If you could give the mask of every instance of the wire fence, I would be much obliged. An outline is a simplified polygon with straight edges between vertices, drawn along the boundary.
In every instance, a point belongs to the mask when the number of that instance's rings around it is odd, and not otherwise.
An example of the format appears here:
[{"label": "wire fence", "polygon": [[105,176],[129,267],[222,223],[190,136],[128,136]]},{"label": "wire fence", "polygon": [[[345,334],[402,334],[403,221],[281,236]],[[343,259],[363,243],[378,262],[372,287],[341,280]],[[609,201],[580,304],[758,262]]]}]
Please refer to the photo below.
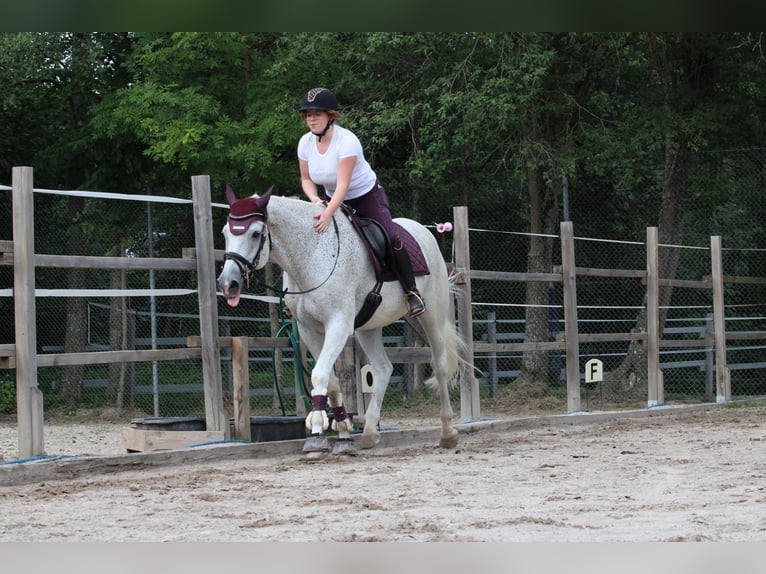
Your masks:
[{"label": "wire fence", "polygon": [[[186,348],[187,338],[199,335],[197,277],[194,271],[154,270],[73,269],[36,267],[37,342],[40,355],[100,350]],[[35,190],[35,252],[76,258],[84,255],[122,257],[179,257],[195,243],[190,200],[109,193]],[[601,359],[606,377],[599,385],[583,384],[586,408],[616,408],[646,404],[645,374],[641,370],[641,343],[617,335],[646,330],[646,286],[639,272],[646,269],[646,242],[575,237],[576,267],[636,271],[635,276],[577,276],[577,324],[580,335],[615,334],[614,339],[583,341],[578,345],[582,366],[591,358]],[[37,379],[47,409],[116,407],[151,416],[202,416],[205,410],[200,360],[176,360],[95,365],[40,366]],[[715,400],[715,356],[711,337],[713,306],[711,289],[687,286],[684,282],[704,282],[710,275],[711,246],[660,246],[660,257],[677,258],[674,285],[664,285],[662,340],[668,342],[660,351],[666,402],[697,402]],[[739,335],[726,346],[734,397],[766,395],[766,296],[764,282],[737,281],[743,277],[766,278],[766,249],[725,247],[724,256],[726,330]],[[546,281],[531,287],[529,282],[474,279],[471,284],[474,342],[556,341],[564,330],[562,283]],[[484,409],[511,414],[531,410],[554,413],[566,411],[565,353],[558,349],[538,352],[478,352],[474,356]],[[312,363],[294,348],[249,350],[251,409],[256,415],[296,412],[301,390],[295,382]],[[544,273],[561,266],[561,241],[559,236],[470,228],[471,270],[529,272],[533,240],[544,245]],[[218,298],[219,334],[226,336],[271,337],[286,335],[300,339],[276,305],[253,294],[232,310]],[[435,400],[419,383],[429,368],[397,363],[383,409],[397,409]],[[0,345],[14,343],[13,270],[6,247],[0,271]],[[14,370],[0,370],[0,411],[14,412]],[[385,329],[386,344],[408,346],[413,337],[405,322],[398,322]],[[231,354],[221,351],[225,409],[231,409]],[[448,260],[453,250],[451,233],[436,224],[431,226]],[[225,205],[213,204],[213,227],[222,229],[226,213]],[[281,285],[279,268],[269,268],[262,279],[268,284]],[[74,226],[68,216],[75,207],[84,217]],[[530,321],[546,324],[543,330],[530,331]],[[12,241],[12,229],[5,229],[0,241]],[[694,347],[670,344],[676,341],[697,341]],[[216,249],[223,249],[223,237],[216,233]],[[10,209],[10,200],[5,200],[2,209]],[[0,187],[10,199],[10,188]],[[413,371],[426,369],[419,377]]]}]

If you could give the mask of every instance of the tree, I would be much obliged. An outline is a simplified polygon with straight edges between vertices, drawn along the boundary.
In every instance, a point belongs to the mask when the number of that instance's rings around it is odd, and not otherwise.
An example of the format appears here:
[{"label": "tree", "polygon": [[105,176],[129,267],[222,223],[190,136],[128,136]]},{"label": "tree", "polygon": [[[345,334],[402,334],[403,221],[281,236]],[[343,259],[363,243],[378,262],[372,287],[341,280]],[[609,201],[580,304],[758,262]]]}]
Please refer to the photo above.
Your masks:
[{"label": "tree", "polygon": [[[130,38],[125,34],[71,33],[18,33],[2,35],[4,73],[9,87],[3,96],[4,124],[12,135],[2,156],[9,165],[35,165],[35,186],[40,187],[82,188],[98,180],[98,172],[88,130],[88,119],[92,105],[124,78],[120,65],[130,47]],[[78,197],[41,199],[39,203],[50,205],[50,219],[42,224],[36,242],[42,251],[52,244],[61,244],[64,229],[70,255],[81,253],[84,247],[82,225],[87,225],[84,202]],[[70,353],[85,350],[85,311],[83,298],[68,298],[66,312],[61,321],[65,326],[65,350]],[[62,394],[66,403],[78,405],[82,386],[82,366],[64,368],[62,384]],[[66,285],[72,290],[84,286],[84,274],[76,269],[67,273]],[[59,233],[55,238],[48,235],[52,231]]]},{"label": "tree", "polygon": [[[659,203],[655,222],[661,246],[658,271],[661,278],[675,278],[681,249],[672,246],[683,246],[690,169],[696,152],[731,142],[731,129],[740,130],[743,124],[732,120],[744,110],[756,110],[754,104],[762,96],[760,89],[753,90],[752,77],[754,66],[744,65],[745,46],[751,42],[736,34],[644,33],[632,38],[638,51],[633,53],[640,64],[631,71],[637,74],[625,82],[636,91],[629,90],[620,93],[626,106],[628,101],[637,113],[621,115],[619,130],[633,142],[623,150],[642,148],[661,152],[664,158],[661,178],[657,182],[659,190]],[[608,395],[618,395],[629,398],[646,396],[646,346],[632,343],[623,365],[611,372],[604,385]],[[661,286],[659,329],[663,329],[673,293],[673,286]],[[635,328],[639,331],[646,331],[646,311],[639,314]],[[626,161],[623,166],[635,171],[635,164]],[[741,131],[735,139],[741,141]]]}]

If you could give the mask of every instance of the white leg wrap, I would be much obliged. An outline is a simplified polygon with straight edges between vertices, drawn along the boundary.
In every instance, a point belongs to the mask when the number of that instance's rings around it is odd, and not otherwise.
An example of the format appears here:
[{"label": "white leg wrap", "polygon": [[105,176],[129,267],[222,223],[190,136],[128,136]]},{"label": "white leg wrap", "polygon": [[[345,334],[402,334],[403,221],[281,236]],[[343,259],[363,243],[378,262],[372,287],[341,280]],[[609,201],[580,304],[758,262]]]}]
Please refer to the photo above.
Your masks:
[{"label": "white leg wrap", "polygon": [[325,411],[311,411],[306,418],[305,425],[307,430],[312,434],[316,434],[325,431],[329,428],[329,419]]},{"label": "white leg wrap", "polygon": [[347,418],[345,420],[340,422],[333,420],[332,425],[332,430],[342,433],[350,434],[353,429],[353,423],[351,419]]}]

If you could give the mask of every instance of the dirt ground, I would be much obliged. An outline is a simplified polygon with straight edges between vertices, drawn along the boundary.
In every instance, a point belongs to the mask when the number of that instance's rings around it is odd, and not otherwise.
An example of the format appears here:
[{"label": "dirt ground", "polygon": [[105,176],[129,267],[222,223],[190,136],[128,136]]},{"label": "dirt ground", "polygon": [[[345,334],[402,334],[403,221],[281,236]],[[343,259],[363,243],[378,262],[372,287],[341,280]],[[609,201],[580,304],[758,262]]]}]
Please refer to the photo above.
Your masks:
[{"label": "dirt ground", "polygon": [[[457,449],[441,450],[433,443],[362,451],[358,457],[331,458],[310,464],[298,456],[193,463],[0,488],[0,542],[78,541],[83,542],[223,542],[246,541],[271,542],[652,542],[669,541],[766,542],[766,406],[712,408],[663,416],[626,418],[573,425],[562,419],[545,427],[496,432],[463,432]],[[121,434],[125,422],[103,421],[46,423],[46,447],[49,454],[112,455],[122,452]],[[0,452],[8,463],[17,449],[14,424],[0,422]]]}]

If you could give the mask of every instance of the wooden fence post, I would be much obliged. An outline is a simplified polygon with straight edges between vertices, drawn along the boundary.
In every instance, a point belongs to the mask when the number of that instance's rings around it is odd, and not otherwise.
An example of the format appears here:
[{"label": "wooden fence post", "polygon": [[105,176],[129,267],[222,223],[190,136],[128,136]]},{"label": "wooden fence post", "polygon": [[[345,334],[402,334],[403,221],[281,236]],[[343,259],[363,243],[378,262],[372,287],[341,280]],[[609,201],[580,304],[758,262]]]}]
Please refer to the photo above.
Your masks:
[{"label": "wooden fence post", "polygon": [[15,337],[18,443],[19,457],[44,456],[43,396],[38,386],[37,373],[37,356],[34,237],[33,173],[32,167],[13,167],[12,174],[13,228]]},{"label": "wooden fence post", "polygon": [[212,232],[212,212],[209,176],[192,176],[192,183],[198,287],[203,380],[207,431],[224,431],[226,438],[230,436],[228,421],[223,408],[220,351],[218,343],[218,323],[214,243]]},{"label": "wooden fence post", "polygon": [[578,330],[575,258],[573,225],[571,221],[564,221],[560,223],[561,237],[563,297],[565,324],[566,374],[567,382],[567,406],[568,412],[576,412],[581,410],[579,354],[579,337]]},{"label": "wooden fence post", "polygon": [[232,337],[232,346],[233,396],[234,438],[251,442],[252,438],[250,419],[249,361],[248,337]]},{"label": "wooden fence post", "polygon": [[460,293],[457,303],[458,333],[465,345],[465,352],[462,357],[460,368],[461,412],[461,420],[465,421],[476,420],[480,418],[480,396],[478,382],[474,374],[474,353],[472,324],[470,258],[467,206],[454,206],[453,211],[454,225],[455,263],[459,277],[457,283]]},{"label": "wooden fence post", "polygon": [[[493,352],[489,354],[488,361],[488,367],[487,376],[489,387],[489,393],[490,397],[496,397],[498,388],[497,363],[497,353]],[[487,342],[492,344],[497,342],[496,334],[497,330],[496,313],[495,311],[489,311],[487,314]]]},{"label": "wooden fence post", "polygon": [[713,306],[715,341],[716,375],[716,400],[719,403],[731,401],[730,371],[727,364],[726,349],[726,335],[722,261],[722,245],[720,236],[711,236],[711,256],[713,295]]},{"label": "wooden fence post", "polygon": [[647,404],[650,408],[664,403],[664,391],[662,381],[662,375],[659,364],[659,353],[661,336],[659,322],[659,260],[658,227],[648,227],[646,231],[647,299],[647,381],[648,385],[647,394]]}]

